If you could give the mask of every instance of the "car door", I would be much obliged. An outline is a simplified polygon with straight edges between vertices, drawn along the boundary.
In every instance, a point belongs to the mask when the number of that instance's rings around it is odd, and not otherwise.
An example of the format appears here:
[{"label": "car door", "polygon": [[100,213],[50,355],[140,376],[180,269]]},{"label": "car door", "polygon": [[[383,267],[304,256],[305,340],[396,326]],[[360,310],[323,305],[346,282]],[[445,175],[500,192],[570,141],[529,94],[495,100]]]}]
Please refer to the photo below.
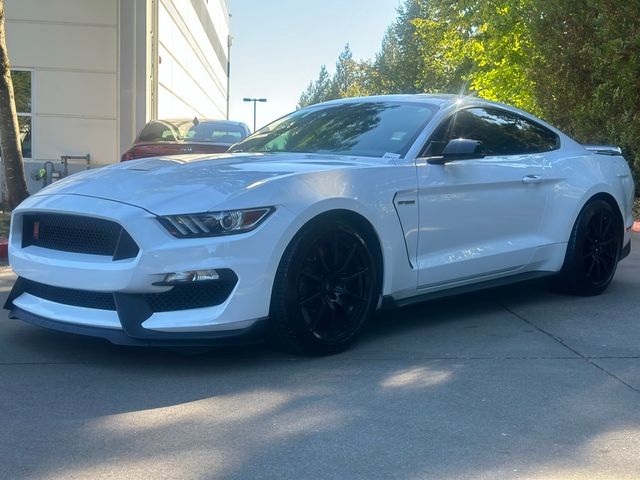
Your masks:
[{"label": "car door", "polygon": [[[460,110],[442,122],[428,141],[417,163],[419,191],[419,217],[418,252],[419,288],[433,288],[458,282],[462,283],[516,273],[530,262],[537,248],[545,243],[541,235],[541,227],[551,184],[545,178],[550,166],[545,154],[559,147],[559,137],[544,127],[510,112],[497,108],[472,107]],[[482,141],[486,157],[455,161],[440,165],[427,163],[428,157],[440,155],[448,141],[463,138]]]}]

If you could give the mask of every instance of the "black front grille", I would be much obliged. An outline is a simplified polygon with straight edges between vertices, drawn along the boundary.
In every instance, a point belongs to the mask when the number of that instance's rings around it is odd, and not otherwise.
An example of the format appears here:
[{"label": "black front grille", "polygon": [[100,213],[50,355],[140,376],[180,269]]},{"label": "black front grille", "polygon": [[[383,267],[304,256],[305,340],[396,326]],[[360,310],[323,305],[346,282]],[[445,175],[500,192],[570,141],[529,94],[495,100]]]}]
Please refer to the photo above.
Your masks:
[{"label": "black front grille", "polygon": [[138,246],[125,229],[115,222],[96,218],[76,215],[41,213],[23,215],[22,248],[32,245],[48,249],[77,253],[111,256],[115,260],[134,258],[139,252]]},{"label": "black front grille", "polygon": [[[148,304],[152,312],[168,312],[209,307],[222,304],[230,295],[237,282],[237,278],[234,273],[229,281],[212,281],[200,283],[193,283],[176,286],[166,292],[154,294],[141,294]],[[39,298],[66,305],[88,308],[115,311],[116,307],[113,293],[105,292],[94,292],[85,290],[73,289],[51,286],[24,279],[24,292]]]}]

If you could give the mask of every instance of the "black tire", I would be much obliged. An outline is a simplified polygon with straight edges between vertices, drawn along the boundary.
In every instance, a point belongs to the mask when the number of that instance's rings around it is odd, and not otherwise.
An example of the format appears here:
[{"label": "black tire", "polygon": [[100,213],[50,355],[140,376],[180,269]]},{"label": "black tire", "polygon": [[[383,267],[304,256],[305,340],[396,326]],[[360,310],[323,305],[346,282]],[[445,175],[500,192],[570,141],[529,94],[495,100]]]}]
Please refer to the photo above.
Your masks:
[{"label": "black tire", "polygon": [[596,199],[585,205],[581,211],[573,228],[568,245],[564,263],[555,285],[562,292],[583,296],[591,296],[601,294],[611,282],[615,274],[620,254],[622,231],[618,215],[607,201]]},{"label": "black tire", "polygon": [[277,270],[271,301],[269,337],[277,347],[290,352],[311,355],[327,355],[341,352],[350,346],[374,311],[378,299],[379,285],[376,257],[367,243],[372,241],[364,232],[350,224],[346,219],[333,219],[327,218],[313,223],[298,233],[286,250]]}]

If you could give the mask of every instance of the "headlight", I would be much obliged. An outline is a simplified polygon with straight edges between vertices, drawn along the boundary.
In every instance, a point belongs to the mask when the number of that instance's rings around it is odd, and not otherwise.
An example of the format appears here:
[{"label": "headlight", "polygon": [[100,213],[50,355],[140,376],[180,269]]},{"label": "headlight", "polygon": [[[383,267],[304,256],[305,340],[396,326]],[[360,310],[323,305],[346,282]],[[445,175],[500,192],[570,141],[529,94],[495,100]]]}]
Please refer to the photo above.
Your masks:
[{"label": "headlight", "polygon": [[194,238],[220,236],[243,233],[253,230],[267,218],[275,209],[273,206],[260,208],[191,214],[163,216],[157,217],[158,221],[174,236],[180,238]]}]

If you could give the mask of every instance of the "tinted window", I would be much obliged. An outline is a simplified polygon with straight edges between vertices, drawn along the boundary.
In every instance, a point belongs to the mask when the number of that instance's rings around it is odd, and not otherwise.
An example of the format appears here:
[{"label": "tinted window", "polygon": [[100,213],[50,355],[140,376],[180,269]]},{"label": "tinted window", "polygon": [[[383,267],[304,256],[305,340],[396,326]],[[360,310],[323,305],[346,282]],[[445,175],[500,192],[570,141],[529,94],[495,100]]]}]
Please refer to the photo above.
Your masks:
[{"label": "tinted window", "polygon": [[191,126],[184,135],[184,139],[188,140],[204,142],[216,142],[233,144],[238,142],[247,136],[244,129],[240,126],[225,124],[217,122],[201,122],[196,125]]},{"label": "tinted window", "polygon": [[144,127],[139,136],[139,141],[142,142],[175,141],[179,138],[179,132],[177,127],[167,122],[161,121],[151,121]]},{"label": "tinted window", "polygon": [[139,136],[139,142],[174,142],[184,140],[199,142],[207,142],[233,144],[241,140],[247,136],[247,132],[243,127],[230,123],[214,121],[204,121],[194,122],[194,120],[156,120],[150,122],[144,127]]},{"label": "tinted window", "polygon": [[423,103],[362,102],[310,107],[293,113],[265,127],[231,149],[232,152],[284,152],[327,153],[360,156],[383,157],[386,153],[404,156],[419,134],[433,116],[436,107]]},{"label": "tinted window", "polygon": [[445,121],[433,134],[427,147],[425,155],[440,155],[445,145],[452,139],[463,138],[482,141],[485,151],[487,155],[506,155],[539,153],[549,151],[559,147],[559,138],[554,133],[543,127],[520,116],[498,109],[473,108],[460,111]]}]

